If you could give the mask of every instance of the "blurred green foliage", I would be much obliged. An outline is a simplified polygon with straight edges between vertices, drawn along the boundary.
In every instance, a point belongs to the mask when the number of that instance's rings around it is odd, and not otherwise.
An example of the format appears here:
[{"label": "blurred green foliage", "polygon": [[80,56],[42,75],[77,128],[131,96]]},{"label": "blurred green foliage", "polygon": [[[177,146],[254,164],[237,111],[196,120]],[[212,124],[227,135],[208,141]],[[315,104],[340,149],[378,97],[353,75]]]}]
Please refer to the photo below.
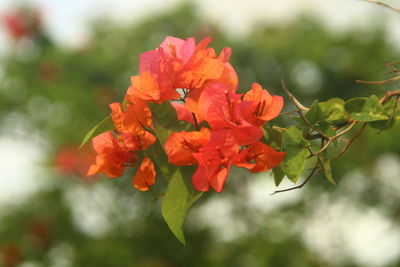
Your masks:
[{"label": "blurred green foliage", "polygon": [[[364,32],[355,29],[343,34],[334,34],[325,29],[316,19],[302,16],[288,26],[261,26],[244,40],[232,40],[217,28],[197,18],[194,6],[184,5],[169,14],[153,17],[134,25],[119,25],[103,19],[93,22],[91,41],[78,50],[68,50],[51,41],[43,31],[41,37],[24,44],[17,44],[7,56],[1,59],[2,77],[0,81],[0,120],[2,131],[6,133],[10,118],[23,118],[27,128],[38,130],[48,143],[48,162],[52,163],[64,145],[78,145],[87,131],[109,113],[108,103],[121,100],[130,82],[130,77],[137,72],[139,54],[155,47],[168,35],[184,38],[192,36],[199,38],[209,35],[213,37],[212,45],[218,52],[225,45],[233,48],[232,64],[238,72],[241,89],[247,90],[253,82],[258,82],[276,94],[284,95],[280,88],[280,80],[284,78],[290,90],[308,106],[316,99],[323,101],[333,97],[347,98],[382,93],[384,88],[355,84],[356,79],[380,80],[384,78],[383,60],[396,60],[397,52],[387,41],[386,34],[381,26]],[[224,241],[206,225],[200,225],[189,218],[186,246],[182,246],[169,231],[160,214],[157,199],[149,192],[140,194],[131,187],[129,173],[123,178],[115,180],[101,179],[87,184],[79,175],[69,174],[74,180],[49,168],[46,175],[52,180],[47,188],[22,204],[3,211],[0,226],[0,252],[5,266],[16,266],[18,262],[28,262],[42,266],[139,266],[143,267],[174,266],[345,266],[357,266],[353,259],[327,261],[325,257],[311,252],[301,238],[301,231],[291,228],[293,222],[303,219],[307,211],[307,204],[323,191],[332,192],[335,188],[323,179],[316,178],[307,185],[310,189],[296,202],[282,205],[279,210],[259,214],[247,209],[243,185],[254,180],[243,181],[243,174],[238,171],[230,177],[224,198],[233,203],[234,213],[244,222],[247,233],[229,241]],[[377,130],[369,128],[346,155],[332,166],[338,188],[345,174],[356,167],[369,173],[379,155],[388,152],[400,154],[399,126],[377,135]],[[90,230],[82,230],[76,210],[80,200],[83,205],[91,205],[89,209],[105,218],[107,230],[100,234],[90,234]],[[381,202],[373,180],[368,178],[368,188],[358,201],[379,206]],[[80,190],[91,194],[71,202],[71,194]],[[400,205],[395,205],[389,214],[394,220],[400,216]],[[211,198],[209,193],[199,204],[206,204]],[[284,126],[289,120],[284,118],[276,121]],[[294,110],[288,100],[286,110]],[[89,220],[91,216],[85,215],[81,220]],[[7,256],[15,261],[6,262]],[[260,215],[262,220],[253,220]]]}]

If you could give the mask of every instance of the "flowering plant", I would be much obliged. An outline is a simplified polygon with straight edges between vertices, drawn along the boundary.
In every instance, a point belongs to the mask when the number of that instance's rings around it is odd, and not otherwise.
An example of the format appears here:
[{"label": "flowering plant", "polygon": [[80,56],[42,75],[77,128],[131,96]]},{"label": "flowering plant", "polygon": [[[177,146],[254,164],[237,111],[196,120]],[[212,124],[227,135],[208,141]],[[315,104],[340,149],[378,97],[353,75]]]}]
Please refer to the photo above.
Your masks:
[{"label": "flowering plant", "polygon": [[[91,130],[83,140],[82,145],[92,138],[93,147],[97,153],[95,162],[89,168],[88,175],[102,173],[111,178],[119,177],[127,169],[134,169],[133,186],[141,191],[152,191],[159,177],[164,177],[168,183],[165,193],[155,195],[163,196],[162,213],[170,229],[180,241],[184,243],[183,224],[189,208],[203,193],[211,189],[217,192],[222,192],[231,167],[235,166],[247,169],[252,173],[263,172],[272,169],[277,186],[285,176],[295,183],[304,171],[307,159],[312,161],[313,168],[303,183],[292,188],[276,191],[276,193],[303,187],[315,173],[324,172],[329,182],[336,184],[329,164],[342,155],[368,125],[381,130],[389,128],[399,121],[397,107],[400,91],[389,92],[380,98],[374,95],[367,98],[355,98],[347,101],[337,98],[322,102],[315,102],[309,109],[301,104],[287,89],[283,81],[281,85],[297,109],[286,114],[297,113],[299,117],[292,117],[297,124],[285,128],[267,123],[281,114],[284,102],[282,96],[272,95],[257,82],[244,94],[238,94],[238,76],[229,61],[232,51],[226,46],[219,55],[208,45],[212,40],[208,37],[196,44],[195,38],[181,39],[167,36],[158,48],[140,54],[139,74],[131,77],[131,83],[122,102],[110,104],[111,114]],[[329,157],[327,151],[331,144],[339,141],[346,143],[333,157]],[[350,140],[342,140],[343,136],[362,124]]]}]

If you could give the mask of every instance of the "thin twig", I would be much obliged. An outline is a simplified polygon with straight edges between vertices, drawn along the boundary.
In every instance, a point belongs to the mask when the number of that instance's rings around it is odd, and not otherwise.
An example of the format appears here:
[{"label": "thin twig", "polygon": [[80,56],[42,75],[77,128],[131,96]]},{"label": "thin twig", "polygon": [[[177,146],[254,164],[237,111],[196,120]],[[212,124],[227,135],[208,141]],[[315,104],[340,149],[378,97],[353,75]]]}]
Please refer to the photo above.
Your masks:
[{"label": "thin twig", "polygon": [[375,4],[381,5],[385,7],[393,10],[397,12],[400,12],[400,8],[397,8],[386,3],[380,1],[370,0],[362,0],[364,1]]},{"label": "thin twig", "polygon": [[320,162],[319,159],[316,165],[312,170],[308,176],[303,183],[297,186],[280,190],[276,190],[275,192],[270,195],[273,195],[279,193],[286,192],[298,189],[300,189],[305,185],[308,183],[308,182],[312,177],[315,173],[319,166]]},{"label": "thin twig", "polygon": [[394,65],[393,63],[385,62],[384,65],[391,70],[389,71],[391,72],[385,73],[388,74],[395,73],[399,73],[400,71],[400,69],[399,71],[396,67],[392,66]]},{"label": "thin twig", "polygon": [[358,122],[354,120],[354,121],[351,122],[350,126],[341,132],[337,134],[336,135],[331,137],[332,139],[336,139],[340,137],[350,131],[357,123]]},{"label": "thin twig", "polygon": [[347,151],[350,146],[354,141],[354,140],[358,138],[364,130],[367,124],[368,123],[364,123],[357,133],[350,139],[345,147],[333,158],[329,161],[331,162],[335,161],[337,159]]},{"label": "thin twig", "polygon": [[333,140],[334,139],[328,139],[328,140],[317,152],[313,152],[312,156],[315,156],[321,153],[326,150]]},{"label": "thin twig", "polygon": [[379,81],[372,81],[356,80],[357,83],[359,83],[373,85],[380,85],[391,82],[395,81],[400,79],[400,76],[396,76],[385,80]]},{"label": "thin twig", "polygon": [[350,125],[350,126],[346,128],[346,129],[339,133],[334,136],[330,137],[329,138],[327,142],[321,148],[321,149],[316,152],[313,153],[313,156],[317,155],[321,153],[326,150],[331,143],[338,138],[350,131],[357,123],[358,122],[354,120]]},{"label": "thin twig", "polygon": [[288,128],[279,127],[275,125],[272,125],[272,129],[279,131],[286,131],[287,129]]},{"label": "thin twig", "polygon": [[391,97],[395,96],[399,96],[400,94],[400,89],[396,90],[395,90],[387,92],[380,100],[380,103],[383,104],[390,100]]}]

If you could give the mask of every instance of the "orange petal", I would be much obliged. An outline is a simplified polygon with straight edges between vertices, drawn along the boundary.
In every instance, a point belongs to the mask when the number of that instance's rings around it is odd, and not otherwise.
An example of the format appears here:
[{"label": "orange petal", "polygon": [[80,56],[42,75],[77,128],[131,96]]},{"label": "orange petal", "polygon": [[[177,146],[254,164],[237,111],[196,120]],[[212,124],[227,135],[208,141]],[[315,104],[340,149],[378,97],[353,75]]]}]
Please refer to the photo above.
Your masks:
[{"label": "orange petal", "polygon": [[144,101],[137,101],[136,104],[129,104],[126,108],[124,112],[120,103],[115,103],[109,104],[112,112],[112,118],[116,129],[122,132],[135,134],[138,135],[144,135],[145,131],[144,127],[151,127],[152,123],[151,111],[147,105]]},{"label": "orange petal", "polygon": [[133,186],[139,190],[141,191],[145,191],[149,190],[151,186],[155,183],[155,174],[156,176],[154,165],[150,158],[146,157],[142,162],[139,168],[134,177],[133,182]]},{"label": "orange petal", "polygon": [[153,76],[151,72],[143,72],[138,76],[132,76],[131,79],[131,87],[129,87],[127,94],[148,101],[152,100],[153,101],[158,101],[160,98],[160,90],[157,81]]},{"label": "orange petal", "polygon": [[126,129],[126,132],[136,133],[136,134],[140,135],[144,134],[144,127],[151,127],[152,123],[152,117],[150,109],[147,104],[143,101],[141,101],[136,104],[132,105],[128,105],[125,111],[124,125]]},{"label": "orange petal", "polygon": [[170,162],[175,165],[179,166],[183,166],[192,165],[198,162],[192,154],[198,152],[200,148],[206,145],[209,141],[211,136],[211,131],[207,128],[201,128],[201,131],[188,132],[184,131],[180,132],[173,132],[168,138],[164,146]]},{"label": "orange petal", "polygon": [[255,173],[269,170],[269,169],[277,167],[281,162],[285,156],[285,152],[279,152],[274,149],[268,145],[261,142],[257,142],[240,152],[238,162],[234,163],[239,167],[243,167],[248,169],[252,172]]},{"label": "orange petal", "polygon": [[147,150],[147,148],[151,145],[155,143],[156,139],[156,137],[147,131],[145,131],[145,134],[143,136],[139,137],[141,142],[141,150]]},{"label": "orange petal", "polygon": [[244,96],[243,100],[251,102],[251,110],[246,111],[246,120],[258,126],[262,126],[266,122],[273,119],[278,116],[281,111],[283,107],[283,98],[275,95],[271,96],[268,91],[263,89],[258,83],[253,83],[252,88]]},{"label": "orange petal", "polygon": [[114,125],[117,130],[121,131],[125,131],[124,124],[124,113],[122,109],[122,107],[120,103],[111,103],[109,106],[112,112],[111,114]]}]

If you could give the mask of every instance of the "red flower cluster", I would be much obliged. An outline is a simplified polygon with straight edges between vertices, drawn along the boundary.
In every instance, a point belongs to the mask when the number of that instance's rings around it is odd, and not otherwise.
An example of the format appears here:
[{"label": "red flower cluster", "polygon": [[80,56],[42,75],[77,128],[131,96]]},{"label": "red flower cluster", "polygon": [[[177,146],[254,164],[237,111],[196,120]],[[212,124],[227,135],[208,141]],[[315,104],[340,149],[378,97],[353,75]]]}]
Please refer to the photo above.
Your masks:
[{"label": "red flower cluster", "polygon": [[[115,126],[115,136],[110,132],[103,133],[93,139],[93,146],[97,153],[96,159],[96,163],[89,167],[88,175],[92,175],[101,172],[111,178],[120,177],[123,173],[126,166],[134,166],[140,159],[137,152],[144,151],[155,142],[156,138],[144,128],[147,127],[152,128],[151,112],[146,102],[140,99],[135,99],[131,98],[132,102],[128,101],[124,111],[120,103],[114,103],[110,104],[112,119]],[[133,180],[133,184],[138,190],[145,191],[149,189],[154,184],[156,175],[154,165],[148,156],[141,159],[141,164]]]},{"label": "red flower cluster", "polygon": [[[196,45],[194,37],[184,40],[168,36],[157,49],[143,53],[140,57],[140,74],[132,77],[130,86],[125,97],[126,108],[118,103],[111,104],[112,118],[115,125],[115,137],[111,132],[105,133],[93,139],[93,145],[98,154],[94,165],[89,169],[89,175],[100,171],[111,177],[121,176],[126,165],[139,161],[135,151],[144,150],[155,142],[155,137],[146,130],[152,128],[151,112],[147,102],[160,103],[170,100],[177,113],[177,117],[194,125],[198,131],[173,132],[164,145],[170,162],[177,166],[199,165],[192,178],[194,187],[200,191],[208,191],[211,186],[217,193],[222,191],[230,169],[232,165],[246,168],[253,172],[265,171],[279,165],[284,156],[284,152],[279,152],[260,141],[263,134],[261,127],[268,121],[278,116],[283,106],[283,99],[279,96],[272,96],[256,82],[246,94],[237,94],[238,79],[235,71],[229,62],[232,49],[224,48],[219,56],[208,45],[212,39],[206,37]],[[139,190],[147,190],[155,181],[154,163],[146,156],[135,177],[134,184]]]}]

